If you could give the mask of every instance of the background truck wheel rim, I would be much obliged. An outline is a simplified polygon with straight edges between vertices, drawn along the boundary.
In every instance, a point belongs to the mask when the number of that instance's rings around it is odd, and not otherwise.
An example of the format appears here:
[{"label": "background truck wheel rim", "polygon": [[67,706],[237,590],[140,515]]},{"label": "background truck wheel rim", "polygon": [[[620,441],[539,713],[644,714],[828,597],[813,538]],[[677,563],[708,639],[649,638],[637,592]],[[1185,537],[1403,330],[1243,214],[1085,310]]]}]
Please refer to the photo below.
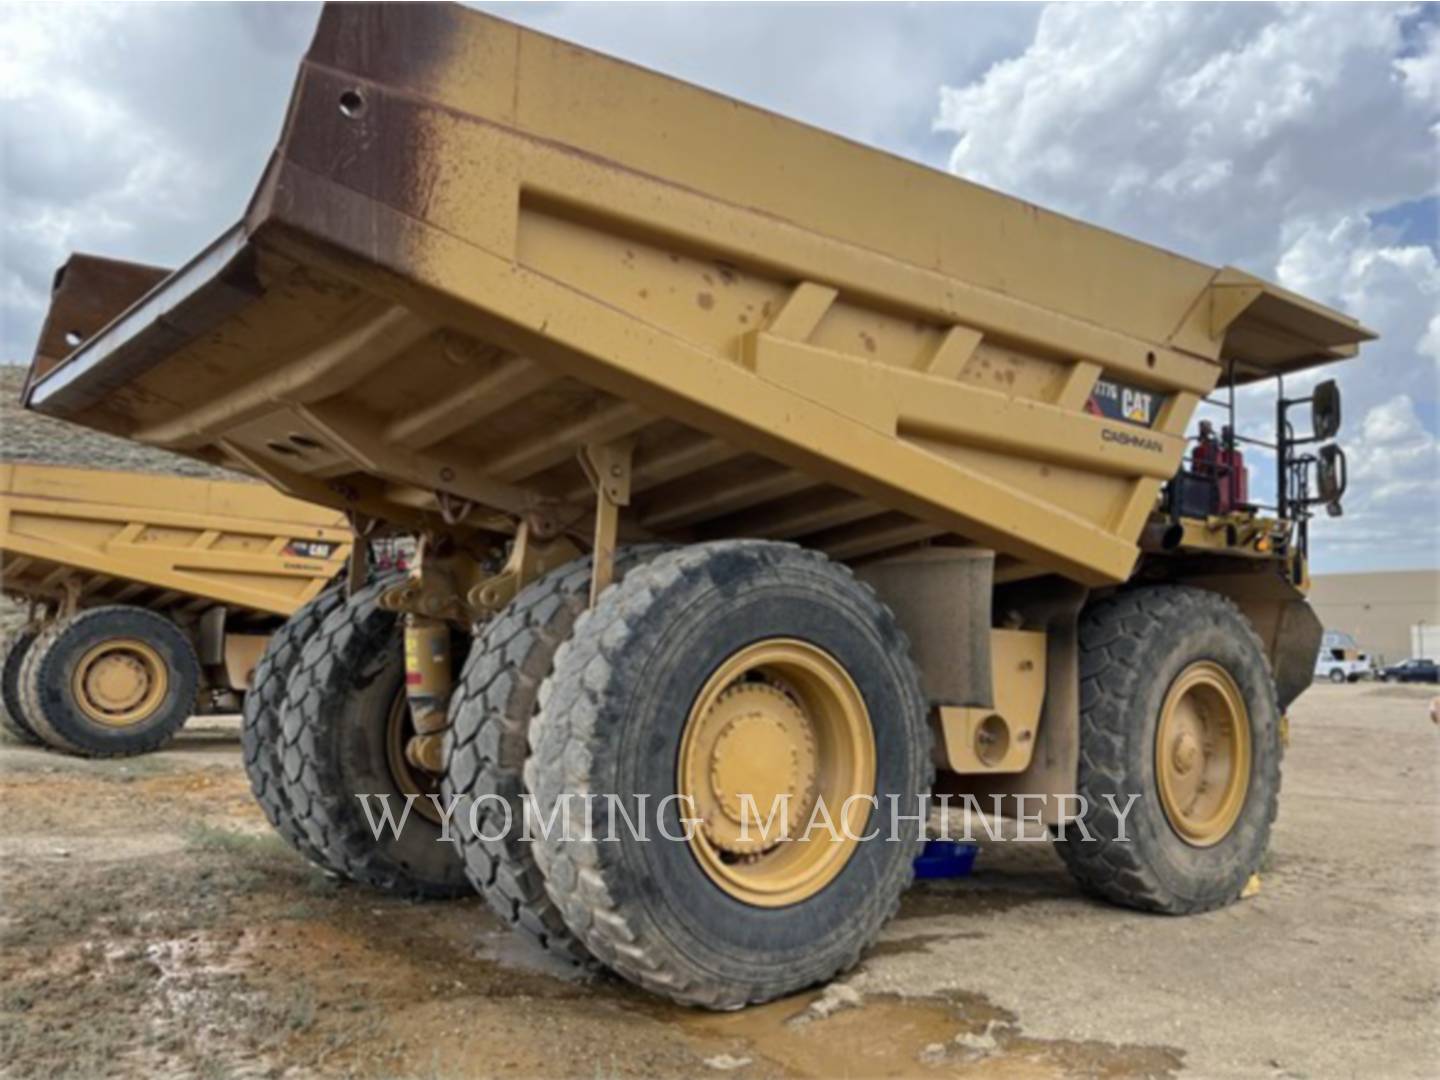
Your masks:
[{"label": "background truck wheel rim", "polygon": [[[680,749],[677,784],[684,812],[699,820],[690,840],[691,849],[709,878],[729,895],[755,906],[780,907],[813,897],[840,873],[853,852],[871,814],[876,768],[874,737],[864,699],[840,663],[819,647],[793,639],[769,639],[744,647],[726,660],[704,685],[690,710]],[[762,827],[775,796],[789,795],[789,840],[779,838],[783,814],[777,814],[768,835]],[[840,838],[833,840],[822,819],[808,840],[802,837],[821,798]],[[761,819],[742,830],[743,794],[752,795]]]},{"label": "background truck wheel rim", "polygon": [[1242,810],[1248,790],[1251,755],[1251,741],[1248,711],[1238,686],[1223,668],[1207,660],[1188,666],[1174,681],[1164,701],[1156,743],[1156,772],[1162,808],[1173,829],[1186,842],[1198,847],[1211,847],[1229,834]]},{"label": "background truck wheel rim", "polygon": [[169,688],[169,670],[158,652],[145,642],[132,638],[121,638],[103,642],[89,649],[81,658],[74,671],[71,685],[73,697],[82,713],[94,722],[111,727],[126,727],[142,722],[152,715],[164,700]]},{"label": "background truck wheel rim", "polygon": [[[407,697],[402,686],[395,696],[388,713],[385,743],[387,765],[396,789],[402,796],[417,795],[412,810],[433,823],[440,824],[440,816],[430,795],[440,795],[440,780],[411,764],[405,754],[406,744],[415,733]],[[393,810],[398,816],[404,803]]]}]

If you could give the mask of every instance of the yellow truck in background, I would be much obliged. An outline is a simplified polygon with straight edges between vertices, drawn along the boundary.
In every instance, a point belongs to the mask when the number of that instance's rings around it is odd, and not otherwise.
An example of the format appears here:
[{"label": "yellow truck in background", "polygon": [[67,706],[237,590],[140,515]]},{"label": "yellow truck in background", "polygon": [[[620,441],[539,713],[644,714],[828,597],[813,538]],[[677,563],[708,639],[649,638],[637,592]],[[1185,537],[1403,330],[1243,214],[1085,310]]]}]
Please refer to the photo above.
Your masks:
[{"label": "yellow truck in background", "polygon": [[[1321,629],[1306,601],[1311,513],[1338,513],[1345,482],[1335,384],[1286,397],[1283,379],[1354,355],[1373,335],[1353,319],[1244,272],[1171,254],[671,79],[455,6],[327,5],[296,83],[279,144],[239,225],[58,356],[38,356],[26,405],[48,415],[251,473],[290,495],[346,511],[358,526],[418,535],[414,568],[290,619],[261,663],[271,690],[246,712],[251,778],[278,830],[317,864],[357,881],[422,896],[479,888],[503,918],[561,957],[598,960],[646,988],[687,1004],[728,1009],[798,991],[850,968],[896,908],[918,851],[917,802],[929,794],[998,798],[1007,814],[1040,817],[1081,888],[1120,904],[1174,915],[1208,910],[1238,899],[1262,862],[1277,809],[1285,708],[1310,682]],[[1234,405],[1237,386],[1277,384],[1274,496],[1251,499]],[[357,796],[439,793],[458,798],[459,860],[424,798],[401,835],[374,836]],[[749,805],[830,815],[819,834],[745,829]],[[524,838],[498,828],[529,804],[544,820],[574,810],[580,825]],[[647,841],[605,820],[618,799],[625,814],[655,812]],[[1229,413],[1225,427],[1187,434],[1204,399]],[[57,330],[87,318],[57,291],[50,318]]]},{"label": "yellow truck in background", "polygon": [[30,622],[7,640],[0,662],[4,725],[9,734],[65,751],[97,756],[143,753],[164,744],[199,709],[237,710],[271,631],[327,587],[349,557],[352,536],[340,512],[296,501],[255,483],[0,462],[0,591],[30,608]]}]

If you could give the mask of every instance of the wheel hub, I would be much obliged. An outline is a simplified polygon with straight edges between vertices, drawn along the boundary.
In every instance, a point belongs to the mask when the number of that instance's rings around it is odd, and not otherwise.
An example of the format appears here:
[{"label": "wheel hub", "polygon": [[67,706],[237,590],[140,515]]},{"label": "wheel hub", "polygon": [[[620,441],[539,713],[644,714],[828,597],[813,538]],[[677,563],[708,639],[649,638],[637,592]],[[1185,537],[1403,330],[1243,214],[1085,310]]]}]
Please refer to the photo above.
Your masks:
[{"label": "wheel hub", "polygon": [[795,701],[780,688],[764,683],[746,683],[725,691],[701,719],[697,737],[702,746],[709,745],[709,794],[713,797],[697,808],[709,839],[721,850],[744,856],[770,850],[779,843],[784,827],[765,832],[762,825],[778,807],[789,825],[808,816],[814,806],[816,778],[816,743],[810,721]]},{"label": "wheel hub", "polygon": [[118,712],[131,708],[145,696],[149,681],[143,665],[133,657],[125,654],[113,654],[104,657],[92,666],[85,679],[85,688],[90,698],[106,710]]},{"label": "wheel hub", "polygon": [[1199,762],[1202,752],[1200,745],[1194,735],[1188,731],[1184,731],[1173,742],[1172,756],[1175,771],[1182,775],[1190,774]]},{"label": "wheel hub", "polygon": [[154,713],[164,700],[169,684],[168,668],[152,646],[138,639],[122,638],[99,643],[83,654],[76,665],[71,682],[71,691],[77,707],[89,720],[111,727],[126,727],[142,722]]},{"label": "wheel hub", "polygon": [[[725,892],[751,905],[771,907],[795,903],[814,895],[844,869],[872,808],[868,800],[851,798],[873,793],[876,767],[873,733],[863,699],[842,666],[826,652],[806,642],[771,638],[740,649],[722,664],[696,696],[682,736],[676,788],[687,801],[687,812],[700,823],[689,843],[704,873]],[[809,831],[811,819],[834,821],[835,833],[824,827]],[[822,819],[817,809],[823,798],[827,815]]]},{"label": "wheel hub", "polygon": [[1242,812],[1248,791],[1251,754],[1251,738],[1248,713],[1242,693],[1228,672],[1215,662],[1203,661],[1188,666],[1173,682],[1163,703],[1156,741],[1156,777],[1161,806],[1172,828],[1185,842],[1201,848],[1216,845],[1229,834]]}]

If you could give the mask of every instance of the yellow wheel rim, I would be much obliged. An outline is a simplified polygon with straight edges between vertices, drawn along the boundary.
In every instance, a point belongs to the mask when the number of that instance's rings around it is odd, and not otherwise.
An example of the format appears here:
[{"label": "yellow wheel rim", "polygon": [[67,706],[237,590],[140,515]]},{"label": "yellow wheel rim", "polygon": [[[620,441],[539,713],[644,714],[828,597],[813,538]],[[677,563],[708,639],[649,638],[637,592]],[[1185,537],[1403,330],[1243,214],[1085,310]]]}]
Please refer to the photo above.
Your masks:
[{"label": "yellow wheel rim", "polygon": [[412,809],[431,822],[439,824],[441,819],[434,802],[428,796],[441,794],[440,779],[414,766],[405,755],[406,745],[415,732],[408,700],[402,685],[394,697],[387,717],[385,742],[387,765],[396,788],[402,796],[417,795]]},{"label": "yellow wheel rim", "polygon": [[[841,872],[856,848],[873,807],[876,765],[873,730],[863,698],[841,664],[825,651],[804,641],[777,638],[757,642],[736,652],[711,676],[695,699],[682,734],[676,785],[687,813],[697,821],[688,842],[705,873],[726,893],[753,906],[778,907],[800,902],[818,893]],[[833,831],[817,808],[822,801]],[[806,832],[813,817],[818,826]]]},{"label": "yellow wheel rim", "polygon": [[1156,742],[1156,769],[1161,806],[1174,831],[1186,842],[1197,847],[1211,847],[1228,835],[1238,819],[1247,796],[1252,752],[1248,711],[1238,686],[1225,670],[1209,660],[1191,664],[1174,681],[1164,700]]},{"label": "yellow wheel rim", "polygon": [[72,694],[81,712],[89,719],[104,726],[122,728],[142,723],[156,712],[166,697],[169,687],[169,671],[159,652],[142,640],[131,638],[116,638],[97,644],[84,653],[77,664],[71,679]]}]

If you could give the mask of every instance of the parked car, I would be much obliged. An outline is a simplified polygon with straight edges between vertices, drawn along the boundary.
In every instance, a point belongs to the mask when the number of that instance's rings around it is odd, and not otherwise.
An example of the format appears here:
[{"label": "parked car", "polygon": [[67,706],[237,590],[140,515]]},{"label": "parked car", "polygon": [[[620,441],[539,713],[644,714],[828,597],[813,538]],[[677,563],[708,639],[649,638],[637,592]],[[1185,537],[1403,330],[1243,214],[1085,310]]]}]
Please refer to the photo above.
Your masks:
[{"label": "parked car", "polygon": [[1338,631],[1327,631],[1324,636],[1322,647],[1317,657],[1314,672],[1314,679],[1327,679],[1333,683],[1356,682],[1373,674],[1375,665],[1367,653],[1359,651],[1354,638]]},{"label": "parked car", "polygon": [[1400,664],[1384,668],[1378,673],[1378,677],[1387,682],[1418,682],[1435,683],[1440,682],[1440,665],[1429,659],[1410,659]]}]

